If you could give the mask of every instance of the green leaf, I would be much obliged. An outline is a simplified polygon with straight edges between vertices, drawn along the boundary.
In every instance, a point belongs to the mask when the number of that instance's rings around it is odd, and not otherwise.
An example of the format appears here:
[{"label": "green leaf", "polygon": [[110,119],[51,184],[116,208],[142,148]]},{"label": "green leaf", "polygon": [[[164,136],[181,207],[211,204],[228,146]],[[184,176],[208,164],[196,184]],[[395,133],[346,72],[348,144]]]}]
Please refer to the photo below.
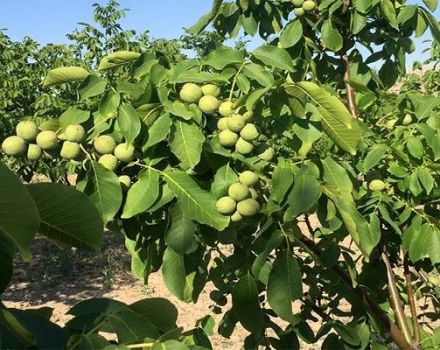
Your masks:
[{"label": "green leaf", "polygon": [[335,52],[336,52],[342,49],[343,45],[343,38],[341,34],[338,30],[338,29],[334,27],[332,21],[330,20],[325,20],[321,28],[321,39],[325,47],[326,47]]},{"label": "green leaf", "polygon": [[29,260],[31,256],[29,249],[31,243],[40,226],[40,219],[37,207],[32,197],[24,185],[20,182],[19,178],[15,175],[4,165],[0,162],[0,234],[13,244],[20,252],[25,260]]},{"label": "green leaf", "polygon": [[347,202],[354,203],[352,194],[353,192],[353,184],[346,170],[340,164],[330,157],[326,157],[325,159],[321,160],[322,166],[324,171],[323,176],[326,188],[330,188],[333,193],[336,193]]},{"label": "green leaf", "polygon": [[303,34],[303,27],[301,22],[297,19],[288,23],[284,28],[280,36],[280,43],[282,48],[288,48],[293,46],[302,38]]},{"label": "green leaf", "polygon": [[170,131],[172,122],[169,113],[164,113],[149,127],[148,132],[148,137],[146,142],[142,145],[142,149],[145,151],[149,148],[166,139]]},{"label": "green leaf", "polygon": [[127,219],[139,214],[145,212],[155,203],[159,196],[159,176],[158,172],[151,168],[148,168],[141,171],[138,176],[138,180],[131,187],[128,192],[126,200],[121,217]]},{"label": "green leaf", "polygon": [[0,236],[0,296],[9,284],[13,271],[13,261],[15,249],[11,242],[4,238]]},{"label": "green leaf", "polygon": [[60,126],[63,131],[67,128],[67,126],[74,124],[81,124],[85,122],[89,119],[90,115],[90,111],[85,111],[70,107],[60,116],[59,121],[59,128]]},{"label": "green leaf", "polygon": [[120,130],[125,139],[127,143],[132,144],[135,139],[139,134],[141,129],[141,122],[139,116],[134,108],[131,104],[122,104],[119,109],[117,120]]},{"label": "green leaf", "polygon": [[421,159],[423,157],[424,151],[424,147],[419,137],[413,136],[412,136],[407,139],[407,148],[409,152],[413,157],[417,159]]},{"label": "green leaf", "polygon": [[211,51],[204,59],[202,64],[210,66],[218,70],[222,70],[229,65],[238,64],[242,63],[244,59],[242,54],[240,51],[233,49],[229,47],[221,47],[213,51]]},{"label": "green leaf", "polygon": [[171,221],[171,225],[166,233],[165,240],[166,244],[179,254],[182,255],[189,253],[195,242],[194,239],[194,234],[196,227],[192,220],[188,219],[181,208],[179,203],[175,203],[169,210],[170,217]]},{"label": "green leaf", "polygon": [[245,328],[256,336],[261,334],[264,328],[264,314],[261,308],[259,300],[257,287],[255,279],[251,275],[249,272],[246,275],[242,276],[235,286],[231,293],[232,295],[233,311],[237,318],[243,326]]},{"label": "green leaf", "polygon": [[307,211],[313,207],[316,203],[321,193],[321,186],[318,180],[314,177],[310,175],[302,173],[298,173],[295,177],[294,185],[290,193],[287,201],[289,206],[284,214],[284,221],[291,221],[297,218],[301,214]]},{"label": "green leaf", "polygon": [[381,0],[380,5],[382,13],[387,20],[390,25],[395,28],[398,29],[396,15],[396,10],[395,10],[393,2],[389,0]]},{"label": "green leaf", "polygon": [[434,187],[435,181],[429,170],[425,167],[421,167],[417,168],[417,175],[420,183],[423,187],[428,195],[429,195],[432,190]]},{"label": "green leaf", "polygon": [[216,198],[208,192],[200,188],[200,186],[193,180],[191,176],[182,171],[174,170],[168,170],[163,173],[165,179],[171,190],[176,196],[179,201],[183,211],[187,217],[200,223],[208,225],[220,231],[224,230],[229,225],[229,217],[221,215],[216,209]]},{"label": "green leaf", "polygon": [[187,30],[188,33],[197,35],[201,33],[218,14],[220,10],[223,0],[214,0],[212,6],[211,10],[200,18],[197,23],[188,29]]},{"label": "green leaf", "polygon": [[118,51],[108,55],[104,57],[101,61],[99,65],[98,70],[103,71],[101,70],[106,70],[118,67],[125,64],[129,63],[137,59],[141,56],[141,53],[129,51],[121,50],[123,51]]},{"label": "green leaf", "polygon": [[44,79],[43,86],[46,87],[57,85],[65,83],[69,83],[78,81],[82,81],[89,76],[89,72],[83,68],[79,67],[72,66],[70,67],[61,67],[50,70]]},{"label": "green leaf", "polygon": [[103,233],[103,226],[100,214],[96,208],[90,200],[85,194],[65,185],[42,183],[28,185],[27,187],[38,208],[41,219],[41,223],[39,233],[42,234],[55,241],[89,251],[96,254],[100,253]]},{"label": "green leaf", "polygon": [[366,173],[371,169],[375,167],[382,160],[388,149],[388,147],[384,144],[377,144],[372,147],[370,151],[365,158],[363,162],[363,168],[365,173]]},{"label": "green leaf", "polygon": [[267,289],[267,299],[270,306],[280,318],[294,325],[299,322],[298,318],[293,315],[292,302],[302,297],[302,275],[296,260],[288,249],[286,249],[279,253],[273,264],[273,267],[269,275],[269,279]]},{"label": "green leaf", "polygon": [[227,195],[228,189],[233,183],[238,182],[238,176],[233,169],[229,163],[218,169],[214,177],[214,181],[211,185],[211,191],[216,198],[219,198]]},{"label": "green leaf", "polygon": [[[26,347],[24,348],[35,347],[37,344],[37,340],[35,336],[24,326],[22,324],[12,312],[1,306],[0,311],[0,326],[4,327],[14,336],[19,340],[21,346]],[[2,347],[7,344],[3,344],[4,340],[1,338],[2,342]]]},{"label": "green leaf", "polygon": [[174,79],[170,82],[179,84],[180,83],[185,83],[189,82],[198,83],[203,83],[207,82],[214,83],[225,83],[229,81],[229,78],[218,73],[210,72],[206,72],[193,70],[189,70],[181,73]]},{"label": "green leaf", "polygon": [[148,299],[143,299],[130,305],[129,308],[139,314],[141,314],[148,318],[148,320],[152,323],[159,329],[163,332],[166,332],[176,328],[176,324],[178,316],[178,312],[176,308],[168,299],[160,298],[146,298]]},{"label": "green leaf", "polygon": [[440,230],[435,226],[430,223],[418,224],[413,224],[404,232],[402,245],[404,249],[408,251],[411,259],[414,262],[427,258],[431,260],[432,264],[436,264],[440,263]]},{"label": "green leaf", "polygon": [[337,144],[340,148],[354,155],[356,153],[358,145],[361,140],[361,131],[358,124],[344,105],[339,99],[317,85],[310,82],[301,82],[296,84],[287,84],[285,87],[287,92],[294,98],[298,90],[306,94],[313,102],[321,115],[321,120],[324,130]]},{"label": "green leaf", "polygon": [[121,97],[119,93],[112,90],[108,90],[104,95],[101,100],[99,106],[99,113],[102,119],[104,120],[112,118],[116,115],[121,101]]},{"label": "green leaf", "polygon": [[419,13],[423,16],[430,28],[432,35],[437,42],[440,43],[440,27],[438,22],[436,18],[430,13],[424,9],[420,7],[419,8]]},{"label": "green leaf", "polygon": [[433,12],[437,9],[438,2],[436,1],[438,0],[423,0],[423,1],[428,8]]},{"label": "green leaf", "polygon": [[171,150],[181,162],[180,164],[181,168],[185,170],[193,168],[200,162],[203,144],[205,140],[205,137],[198,125],[193,122],[187,122],[179,120],[175,120],[173,124],[170,140],[170,148]]},{"label": "green leaf", "polygon": [[91,199],[100,213],[105,224],[112,220],[120,208],[122,201],[122,190],[118,178],[115,173],[107,169],[96,161],[90,161],[91,167],[89,171],[89,177],[84,191]]},{"label": "green leaf", "polygon": [[169,291],[180,300],[184,300],[184,296],[186,281],[186,274],[183,257],[170,248],[167,248],[164,253],[163,259],[162,272],[164,280],[166,286]]},{"label": "green leaf", "polygon": [[248,78],[256,81],[263,86],[268,87],[273,86],[275,82],[274,78],[270,71],[267,70],[262,66],[258,64],[251,63],[244,66],[243,72]]},{"label": "green leaf", "polygon": [[265,45],[259,47],[252,52],[252,55],[257,59],[269,66],[282,70],[286,70],[290,72],[294,72],[293,64],[292,60],[288,52],[281,48],[274,46],[269,45]]},{"label": "green leaf", "polygon": [[102,79],[93,74],[90,74],[81,84],[79,88],[79,93],[81,97],[81,101],[82,101],[89,98],[100,95],[104,92],[107,85],[107,81],[104,79]]}]

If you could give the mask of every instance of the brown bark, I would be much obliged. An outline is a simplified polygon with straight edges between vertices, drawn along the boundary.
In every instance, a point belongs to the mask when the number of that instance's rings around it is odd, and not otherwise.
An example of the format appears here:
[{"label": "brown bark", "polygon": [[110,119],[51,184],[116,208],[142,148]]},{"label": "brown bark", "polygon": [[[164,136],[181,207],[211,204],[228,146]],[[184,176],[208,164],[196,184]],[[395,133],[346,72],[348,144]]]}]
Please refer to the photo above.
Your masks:
[{"label": "brown bark", "polygon": [[356,105],[354,89],[352,87],[349,83],[350,71],[349,62],[348,58],[347,53],[342,53],[341,58],[344,64],[344,81],[346,89],[347,97],[347,103],[351,113],[354,118],[357,118],[358,114],[357,108]]},{"label": "brown bark", "polygon": [[411,312],[413,328],[414,340],[416,347],[420,342],[420,328],[418,320],[418,316],[416,302],[416,297],[415,297],[412,285],[412,280],[409,267],[409,263],[407,255],[405,253],[404,262],[404,273],[406,284],[408,296],[409,303]]}]

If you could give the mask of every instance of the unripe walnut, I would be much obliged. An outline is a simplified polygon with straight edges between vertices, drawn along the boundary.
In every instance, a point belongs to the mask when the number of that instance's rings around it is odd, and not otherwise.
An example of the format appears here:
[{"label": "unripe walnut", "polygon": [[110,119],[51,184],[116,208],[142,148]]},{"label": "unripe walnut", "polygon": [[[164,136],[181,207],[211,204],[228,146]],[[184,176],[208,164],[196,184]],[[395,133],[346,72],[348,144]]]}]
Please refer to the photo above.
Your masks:
[{"label": "unripe walnut", "polygon": [[41,147],[35,144],[29,144],[27,152],[27,156],[28,160],[35,161],[41,158],[42,156],[42,151]]},{"label": "unripe walnut", "polygon": [[234,114],[235,108],[234,110],[234,105],[232,101],[226,101],[222,103],[221,103],[218,110],[220,115],[224,117],[228,117]]},{"label": "unripe walnut", "polygon": [[241,138],[242,138],[247,141],[251,141],[256,139],[259,135],[258,131],[255,125],[250,123],[244,126],[240,133]]},{"label": "unripe walnut", "polygon": [[299,17],[300,17],[304,16],[305,12],[305,10],[301,7],[297,8],[296,7],[293,11],[296,16]]},{"label": "unripe walnut", "polygon": [[303,5],[304,1],[305,0],[293,0],[291,1],[294,6],[297,7],[301,7]]},{"label": "unripe walnut", "polygon": [[254,145],[251,143],[241,138],[239,138],[235,146],[236,151],[241,154],[246,155],[250,154],[253,150],[254,149]]},{"label": "unripe walnut", "polygon": [[228,192],[229,197],[230,197],[236,201],[241,201],[245,199],[250,197],[250,194],[249,187],[241,183],[234,183],[229,187]]},{"label": "unripe walnut", "polygon": [[184,102],[189,103],[195,103],[199,101],[199,100],[203,95],[201,88],[197,85],[193,83],[185,83],[179,93],[180,97]]},{"label": "unripe walnut", "polygon": [[222,117],[224,118],[219,119],[217,123],[217,128],[222,131],[228,129],[227,123],[228,119],[227,117]]},{"label": "unripe walnut", "polygon": [[38,134],[38,128],[36,124],[32,121],[22,121],[17,124],[16,129],[16,135],[20,137],[26,141],[34,141],[36,138]]},{"label": "unripe walnut", "polygon": [[216,204],[216,208],[218,212],[224,215],[228,215],[233,213],[235,211],[236,207],[236,201],[230,197],[226,196],[219,199]]},{"label": "unripe walnut", "polygon": [[58,141],[57,136],[55,132],[48,130],[44,130],[46,131],[42,131],[37,135],[36,142],[43,150],[49,150],[54,149],[57,145]]},{"label": "unripe walnut", "polygon": [[207,95],[217,97],[220,95],[220,87],[214,84],[206,84],[201,87],[201,89],[204,95]]},{"label": "unripe walnut", "polygon": [[98,161],[101,164],[106,168],[109,170],[114,171],[116,168],[118,164],[118,159],[113,155],[109,154],[105,154],[100,157]]},{"label": "unripe walnut", "polygon": [[258,155],[259,158],[266,161],[271,161],[273,158],[275,154],[274,149],[270,147],[264,146],[264,149],[261,149],[259,154]]},{"label": "unripe walnut", "polygon": [[243,216],[252,216],[258,213],[260,209],[260,205],[259,204],[256,200],[250,199],[246,199],[242,201],[240,201],[237,205],[237,211]]},{"label": "unripe walnut", "polygon": [[380,192],[384,190],[386,186],[385,184],[382,180],[376,179],[370,182],[368,186],[371,191],[376,192]]},{"label": "unripe walnut", "polygon": [[247,122],[251,121],[252,120],[254,116],[254,112],[252,111],[248,111],[243,114],[243,119]]},{"label": "unripe walnut", "polygon": [[247,186],[255,186],[258,182],[258,177],[254,172],[250,171],[247,170],[247,171],[242,172],[239,177],[239,181],[243,184]]},{"label": "unripe walnut", "polygon": [[79,143],[83,141],[85,137],[85,131],[83,127],[79,124],[68,125],[64,132],[67,140],[73,142],[75,142]]},{"label": "unripe walnut", "polygon": [[219,143],[224,146],[226,147],[230,147],[234,146],[237,142],[239,138],[239,136],[235,133],[229,130],[223,130],[225,131],[221,131],[219,135]]},{"label": "unripe walnut", "polygon": [[246,124],[246,122],[241,115],[235,114],[228,118],[227,123],[228,129],[234,132],[239,132],[243,129]]},{"label": "unripe walnut", "polygon": [[410,114],[406,114],[402,121],[402,125],[406,126],[412,123],[412,116]]},{"label": "unripe walnut", "polygon": [[230,220],[231,218],[231,222],[238,222],[242,220],[243,218],[241,214],[237,211],[236,210],[232,216],[231,214]]},{"label": "unripe walnut", "polygon": [[131,178],[127,175],[122,175],[118,177],[118,179],[121,185],[124,190],[128,190],[131,186],[132,182],[131,183]]},{"label": "unripe walnut", "polygon": [[112,136],[106,135],[102,135],[97,137],[96,137],[93,144],[94,148],[98,153],[103,154],[112,154],[116,146],[116,143]]},{"label": "unripe walnut", "polygon": [[310,0],[305,0],[302,6],[302,7],[306,12],[310,12],[314,10],[316,6],[316,4],[315,2]]},{"label": "unripe walnut", "polygon": [[125,143],[121,143],[123,144],[120,144],[115,147],[114,154],[120,161],[128,163],[134,159],[134,150],[135,150],[133,145]]},{"label": "unripe walnut", "polygon": [[60,152],[60,156],[65,159],[69,160],[78,158],[81,153],[81,150],[79,144],[75,142],[68,141],[64,141]]},{"label": "unripe walnut", "polygon": [[216,113],[219,107],[219,102],[217,98],[213,96],[207,95],[200,98],[198,105],[201,111],[206,114],[211,115]]},{"label": "unripe walnut", "polygon": [[26,143],[23,138],[22,138],[18,136],[9,136],[3,141],[2,145],[2,149],[4,153],[10,156],[19,156],[23,155],[26,151]]}]

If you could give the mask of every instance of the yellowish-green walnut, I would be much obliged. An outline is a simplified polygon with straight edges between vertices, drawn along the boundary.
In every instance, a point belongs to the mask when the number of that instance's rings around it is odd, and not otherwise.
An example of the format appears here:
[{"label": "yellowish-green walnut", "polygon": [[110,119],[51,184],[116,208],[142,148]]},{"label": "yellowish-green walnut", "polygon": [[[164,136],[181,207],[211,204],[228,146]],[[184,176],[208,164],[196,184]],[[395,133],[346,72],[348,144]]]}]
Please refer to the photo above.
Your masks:
[{"label": "yellowish-green walnut", "polygon": [[96,137],[93,144],[94,148],[98,153],[103,154],[112,154],[116,146],[116,143],[112,136],[106,135],[102,135],[97,137]]},{"label": "yellowish-green walnut", "polygon": [[242,215],[237,211],[235,211],[233,215],[232,214],[230,218],[231,222],[238,222],[243,219]]},{"label": "yellowish-green walnut", "polygon": [[67,159],[69,160],[78,158],[81,153],[81,150],[79,144],[75,142],[68,141],[64,141],[64,142],[61,148],[60,155],[62,158]]},{"label": "yellowish-green walnut", "polygon": [[34,161],[39,160],[42,156],[43,151],[42,151],[41,147],[35,144],[30,144],[28,145],[27,156],[28,160]]},{"label": "yellowish-green walnut", "polygon": [[16,135],[20,137],[26,141],[34,141],[36,138],[38,134],[38,128],[36,124],[32,121],[22,121],[17,124],[16,129]]},{"label": "yellowish-green walnut", "polygon": [[235,150],[239,153],[243,155],[247,155],[253,152],[254,146],[253,144],[245,140],[240,137],[237,142],[235,146]]},{"label": "yellowish-green walnut", "polygon": [[250,194],[249,187],[241,183],[238,182],[231,185],[228,190],[228,195],[233,199],[238,202],[250,197]]},{"label": "yellowish-green walnut", "polygon": [[66,127],[65,132],[64,132],[68,141],[75,142],[79,143],[83,141],[85,137],[85,129],[79,124],[73,124]]},{"label": "yellowish-green walnut", "polygon": [[219,143],[224,146],[226,147],[230,147],[234,146],[237,142],[239,138],[238,134],[235,133],[229,130],[224,130],[220,132],[219,137]]},{"label": "yellowish-green walnut", "polygon": [[251,196],[252,199],[257,200],[258,198],[258,194],[256,190],[252,188],[249,188]]},{"label": "yellowish-green walnut", "polygon": [[219,199],[216,204],[216,208],[218,212],[224,215],[229,215],[233,213],[235,211],[236,207],[236,201],[230,197],[226,196]]},{"label": "yellowish-green walnut", "polygon": [[222,117],[228,117],[234,114],[235,109],[234,108],[234,103],[231,101],[226,101],[222,103],[221,103],[218,109],[219,113]]},{"label": "yellowish-green walnut", "polygon": [[246,124],[246,122],[241,115],[235,114],[228,118],[227,123],[228,129],[232,131],[237,133],[239,132],[243,129]]},{"label": "yellowish-green walnut", "polygon": [[121,143],[115,147],[114,154],[120,161],[128,163],[134,159],[134,150],[135,150],[133,145],[125,143]]},{"label": "yellowish-green walnut", "polygon": [[217,97],[219,96],[221,92],[220,87],[214,84],[206,84],[201,87],[201,89],[204,95],[207,95]]},{"label": "yellowish-green walnut", "polygon": [[252,111],[248,111],[243,114],[243,119],[247,122],[251,121],[252,120],[254,116],[254,112]]},{"label": "yellowish-green walnut", "polygon": [[316,6],[316,3],[314,1],[310,0],[305,0],[302,6],[302,7],[306,12],[310,12],[314,10]]},{"label": "yellowish-green walnut", "polygon": [[242,172],[239,177],[239,181],[243,184],[247,186],[255,186],[258,182],[259,178],[258,177],[254,172],[247,170],[243,172]]},{"label": "yellowish-green walnut", "polygon": [[395,119],[390,119],[392,120],[388,120],[386,123],[386,126],[391,129],[394,128],[395,124],[396,126],[397,120]]},{"label": "yellowish-green walnut", "polygon": [[185,83],[179,93],[181,100],[187,103],[195,103],[199,101],[199,100],[203,95],[202,89],[197,85],[193,83]]},{"label": "yellowish-green walnut", "polygon": [[249,123],[244,126],[240,133],[241,138],[242,138],[247,141],[251,141],[256,139],[259,135],[258,131],[255,125],[251,123]]},{"label": "yellowish-green walnut", "polygon": [[293,0],[291,1],[294,6],[297,7],[301,7],[303,5],[304,1],[305,0]]},{"label": "yellowish-green walnut", "polygon": [[201,111],[206,114],[211,115],[216,113],[219,107],[220,103],[216,97],[208,95],[201,97],[198,104],[198,105]]},{"label": "yellowish-green walnut", "polygon": [[26,151],[26,147],[27,147],[26,143],[24,139],[18,136],[9,136],[3,141],[2,145],[2,149],[5,154],[11,156],[19,156],[23,155]]},{"label": "yellowish-green walnut", "polygon": [[66,134],[63,132],[62,132],[57,135],[58,139],[58,140],[65,141],[67,140]]},{"label": "yellowish-green walnut", "polygon": [[237,205],[237,211],[243,216],[252,216],[258,213],[260,209],[260,205],[259,204],[256,200],[250,198],[240,201]]},{"label": "yellowish-green walnut", "polygon": [[217,128],[222,131],[228,129],[227,123],[228,119],[227,117],[222,117],[224,118],[220,118],[217,123]]},{"label": "yellowish-green walnut", "polygon": [[124,190],[128,190],[131,186],[132,182],[130,177],[127,175],[122,175],[118,177],[118,179],[121,185]]},{"label": "yellowish-green walnut", "polygon": [[293,11],[296,16],[299,17],[300,17],[304,16],[305,12],[305,10],[301,7],[297,8],[296,7]]},{"label": "yellowish-green walnut", "polygon": [[406,114],[402,121],[402,125],[406,126],[407,125],[411,124],[412,122],[412,116],[410,114]]},{"label": "yellowish-green walnut", "polygon": [[275,154],[273,148],[269,147],[264,147],[258,155],[259,158],[266,161],[271,161],[273,158]]},{"label": "yellowish-green walnut", "polygon": [[106,168],[109,170],[114,171],[116,168],[118,164],[118,160],[114,155],[110,154],[105,154],[100,157],[98,161],[101,164]]},{"label": "yellowish-green walnut", "polygon": [[386,186],[385,184],[382,180],[376,179],[370,182],[368,186],[371,191],[376,192],[380,192],[384,190]]},{"label": "yellowish-green walnut", "polygon": [[54,149],[57,145],[58,141],[57,136],[55,132],[48,130],[44,130],[46,131],[42,131],[37,135],[36,142],[43,150],[49,150]]}]

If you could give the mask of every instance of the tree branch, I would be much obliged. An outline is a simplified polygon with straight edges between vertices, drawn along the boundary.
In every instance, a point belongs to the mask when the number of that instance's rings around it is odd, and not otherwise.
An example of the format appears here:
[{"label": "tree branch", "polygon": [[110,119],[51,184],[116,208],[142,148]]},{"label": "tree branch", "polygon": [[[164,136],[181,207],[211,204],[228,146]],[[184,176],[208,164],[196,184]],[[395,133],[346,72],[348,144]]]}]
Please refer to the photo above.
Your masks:
[{"label": "tree branch", "polygon": [[344,64],[344,81],[346,89],[347,97],[347,102],[351,113],[354,118],[357,118],[358,114],[357,108],[356,106],[355,95],[354,91],[351,85],[349,84],[350,72],[349,62],[347,53],[346,52],[341,55],[341,58]]},{"label": "tree branch", "polygon": [[413,326],[414,342],[419,345],[420,341],[420,328],[418,320],[418,316],[416,304],[416,297],[415,297],[412,285],[412,280],[409,267],[409,262],[407,254],[405,254],[404,259],[404,273],[409,301],[411,313]]}]

